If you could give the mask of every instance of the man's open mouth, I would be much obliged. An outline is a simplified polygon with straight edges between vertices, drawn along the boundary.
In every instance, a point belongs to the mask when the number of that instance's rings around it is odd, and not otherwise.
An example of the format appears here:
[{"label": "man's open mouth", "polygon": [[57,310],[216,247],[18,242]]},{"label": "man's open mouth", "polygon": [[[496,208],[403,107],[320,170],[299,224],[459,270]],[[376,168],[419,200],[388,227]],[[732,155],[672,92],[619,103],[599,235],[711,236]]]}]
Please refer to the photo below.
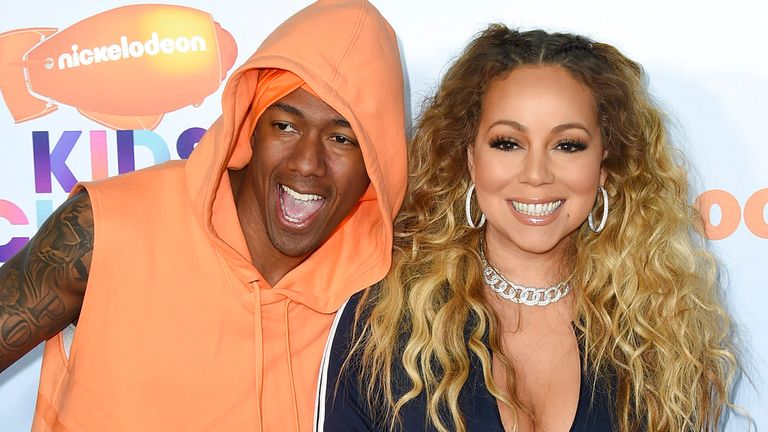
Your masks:
[{"label": "man's open mouth", "polygon": [[299,192],[285,185],[281,184],[278,186],[280,203],[283,215],[287,221],[297,224],[302,224],[308,221],[325,203],[326,199],[319,195]]}]

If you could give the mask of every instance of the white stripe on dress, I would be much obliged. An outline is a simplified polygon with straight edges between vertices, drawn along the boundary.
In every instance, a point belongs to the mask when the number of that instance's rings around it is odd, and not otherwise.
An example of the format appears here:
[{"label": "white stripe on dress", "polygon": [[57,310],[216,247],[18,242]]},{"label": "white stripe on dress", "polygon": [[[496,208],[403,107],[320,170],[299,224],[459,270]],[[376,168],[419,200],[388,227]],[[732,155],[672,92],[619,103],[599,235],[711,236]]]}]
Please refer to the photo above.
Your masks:
[{"label": "white stripe on dress", "polygon": [[326,396],[327,380],[329,360],[331,349],[340,318],[349,300],[347,300],[337,311],[328,336],[324,350],[319,372],[318,383],[318,388],[316,396],[314,422],[313,432],[323,432],[325,416]]}]

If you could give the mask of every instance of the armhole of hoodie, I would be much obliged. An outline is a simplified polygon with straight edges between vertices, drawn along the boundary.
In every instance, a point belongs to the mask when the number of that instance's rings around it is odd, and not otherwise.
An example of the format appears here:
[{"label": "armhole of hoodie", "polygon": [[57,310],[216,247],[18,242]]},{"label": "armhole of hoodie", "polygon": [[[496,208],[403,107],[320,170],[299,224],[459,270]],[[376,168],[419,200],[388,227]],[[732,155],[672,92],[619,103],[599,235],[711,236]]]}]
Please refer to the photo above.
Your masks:
[{"label": "armhole of hoodie", "polygon": [[61,331],[62,342],[62,346],[65,355],[65,359],[68,361],[70,357],[72,344],[73,344],[74,336],[76,328],[75,324],[70,324]]},{"label": "armhole of hoodie", "polygon": [[315,412],[313,426],[313,432],[322,432],[324,427],[325,417],[328,370],[328,368],[334,339],[338,324],[349,301],[348,299],[337,311],[326,342],[320,366],[315,405]]},{"label": "armhole of hoodie", "polygon": [[[96,235],[96,222],[98,210],[98,200],[97,193],[93,191],[90,184],[81,183],[77,185],[77,191],[73,190],[71,197],[79,193],[84,192],[88,197],[90,203],[92,215],[94,221],[93,234],[93,248],[91,258],[91,268],[88,279],[90,280],[93,272],[93,262],[95,255],[96,243],[95,245]],[[77,326],[74,322],[66,326],[57,337],[60,337],[61,349],[64,362],[68,366],[71,356],[72,348],[74,343]],[[87,283],[81,306],[80,314],[84,313],[83,312],[89,285]]]}]

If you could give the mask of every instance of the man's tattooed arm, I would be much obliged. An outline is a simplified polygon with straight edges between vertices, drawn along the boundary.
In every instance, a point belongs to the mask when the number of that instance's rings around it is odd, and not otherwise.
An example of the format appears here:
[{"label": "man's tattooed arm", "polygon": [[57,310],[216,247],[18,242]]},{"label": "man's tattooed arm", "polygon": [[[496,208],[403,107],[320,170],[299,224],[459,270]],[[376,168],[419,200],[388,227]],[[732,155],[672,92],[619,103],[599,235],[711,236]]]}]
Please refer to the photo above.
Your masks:
[{"label": "man's tattooed arm", "polygon": [[93,218],[91,204],[87,193],[81,192],[67,201],[52,214],[26,246],[0,268],[0,371],[2,371],[41,342],[57,333],[69,324],[76,321],[79,315],[90,268],[93,245]]}]

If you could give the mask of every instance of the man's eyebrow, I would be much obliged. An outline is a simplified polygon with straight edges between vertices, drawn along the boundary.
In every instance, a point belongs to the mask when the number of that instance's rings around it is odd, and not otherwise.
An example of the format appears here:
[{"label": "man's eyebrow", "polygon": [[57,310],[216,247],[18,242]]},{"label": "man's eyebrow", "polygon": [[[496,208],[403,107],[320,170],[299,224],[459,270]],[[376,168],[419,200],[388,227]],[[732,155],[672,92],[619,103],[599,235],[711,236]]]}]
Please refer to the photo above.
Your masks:
[{"label": "man's eyebrow", "polygon": [[[303,119],[305,118],[304,114],[300,110],[293,106],[282,102],[276,102],[267,108],[269,109],[278,109],[284,112],[294,115]],[[352,129],[350,124],[347,120],[341,117],[331,120],[337,126]]]},{"label": "man's eyebrow", "polygon": [[280,102],[276,102],[267,108],[270,109],[274,108],[278,109],[284,112],[295,115],[301,118],[305,117],[301,111],[294,107],[290,105]]},{"label": "man's eyebrow", "polygon": [[334,124],[340,127],[342,127],[352,129],[350,124],[346,119],[342,118],[338,118],[333,120]]}]

